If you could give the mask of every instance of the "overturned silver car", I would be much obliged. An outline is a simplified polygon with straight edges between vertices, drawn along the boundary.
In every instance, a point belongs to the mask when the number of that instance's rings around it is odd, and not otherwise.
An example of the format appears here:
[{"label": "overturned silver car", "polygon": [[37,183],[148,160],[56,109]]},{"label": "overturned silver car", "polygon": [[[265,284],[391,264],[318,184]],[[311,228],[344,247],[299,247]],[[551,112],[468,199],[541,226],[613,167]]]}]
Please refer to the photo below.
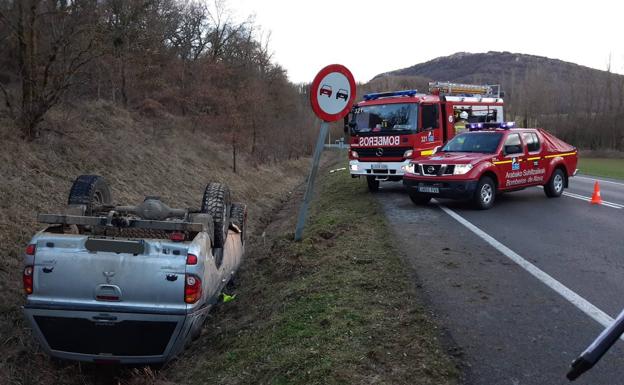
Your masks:
[{"label": "overturned silver car", "polygon": [[199,209],[171,209],[157,197],[147,197],[137,206],[112,205],[111,191],[102,176],[82,175],[76,179],[71,189],[66,210],[60,214],[40,214],[37,219],[47,226],[34,236],[27,247],[24,259],[23,282],[27,297],[24,311],[36,337],[48,354],[57,358],[94,362],[131,364],[164,362],[174,357],[195,337],[199,335],[206,316],[240,265],[245,245],[246,205],[230,202],[230,192],[227,186],[217,183],[207,184]]}]

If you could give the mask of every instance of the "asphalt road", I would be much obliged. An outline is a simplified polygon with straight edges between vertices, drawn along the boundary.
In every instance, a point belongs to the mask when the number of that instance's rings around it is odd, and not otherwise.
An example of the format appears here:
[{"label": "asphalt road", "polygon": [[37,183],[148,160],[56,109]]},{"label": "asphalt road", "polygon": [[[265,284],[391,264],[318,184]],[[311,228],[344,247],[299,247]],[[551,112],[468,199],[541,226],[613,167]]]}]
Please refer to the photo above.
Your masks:
[{"label": "asphalt road", "polygon": [[[500,196],[492,209],[485,211],[473,210],[468,203],[445,200],[439,200],[446,210],[434,202],[422,208],[412,204],[400,183],[384,183],[377,195],[401,246],[414,268],[417,285],[423,290],[435,317],[459,349],[452,350],[465,364],[465,384],[569,384],[565,376],[571,362],[605,328],[587,313],[604,311],[602,320],[617,316],[624,306],[624,183],[601,178],[600,185],[604,205],[596,206],[587,202],[593,191],[595,178],[580,176],[571,180],[571,185],[562,198],[548,199],[540,188],[532,188]],[[573,383],[584,384],[624,384],[624,343],[619,341],[596,366]],[[549,277],[538,279],[514,261],[510,254],[528,262]],[[484,235],[479,236],[450,215],[476,226]],[[573,294],[561,295],[561,285],[567,287]],[[497,242],[501,246],[497,249],[491,245]]]}]

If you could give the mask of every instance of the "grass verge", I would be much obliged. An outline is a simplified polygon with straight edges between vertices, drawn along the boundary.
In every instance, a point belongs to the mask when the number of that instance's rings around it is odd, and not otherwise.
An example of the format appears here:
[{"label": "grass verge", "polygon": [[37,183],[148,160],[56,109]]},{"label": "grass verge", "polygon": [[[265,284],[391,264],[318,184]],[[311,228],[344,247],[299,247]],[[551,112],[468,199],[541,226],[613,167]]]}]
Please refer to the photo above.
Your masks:
[{"label": "grass verge", "polygon": [[624,159],[616,158],[589,158],[579,157],[579,164],[578,168],[581,173],[590,175],[608,177],[620,179],[624,179]]},{"label": "grass verge", "polygon": [[[325,174],[321,179],[303,240],[299,243],[292,242],[295,216],[298,208],[296,198],[267,231],[266,236],[257,238],[240,277],[237,299],[216,309],[203,331],[202,337],[175,362],[159,374],[163,382],[237,384],[456,384],[459,373],[455,363],[441,347],[436,327],[427,317],[410,282],[406,266],[395,248],[382,212],[361,181],[350,179],[343,173]],[[209,359],[195,360],[198,355]]]}]

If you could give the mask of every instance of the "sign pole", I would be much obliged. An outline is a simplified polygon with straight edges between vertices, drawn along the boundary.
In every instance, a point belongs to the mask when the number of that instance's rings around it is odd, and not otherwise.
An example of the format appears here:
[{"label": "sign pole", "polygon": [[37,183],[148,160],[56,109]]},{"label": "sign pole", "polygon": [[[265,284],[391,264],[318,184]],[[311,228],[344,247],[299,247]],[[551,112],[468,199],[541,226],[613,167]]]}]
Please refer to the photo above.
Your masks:
[{"label": "sign pole", "polygon": [[307,216],[308,206],[313,194],[314,181],[316,177],[321,155],[324,145],[324,141],[327,136],[329,123],[325,121],[323,121],[320,127],[319,137],[318,137],[313,157],[311,170],[309,176],[303,202],[300,209],[295,232],[294,240],[298,242],[302,240],[303,230]]},{"label": "sign pole", "polygon": [[[347,68],[339,64],[333,64],[325,67],[317,74],[309,88],[310,103],[313,111],[322,121],[313,157],[312,164],[303,201],[300,209],[295,232],[294,241],[301,241],[309,204],[312,199],[314,184],[319,165],[320,159],[324,146],[324,142],[328,135],[329,122],[338,121],[346,116],[353,103],[356,92],[356,84],[352,74]],[[329,143],[331,145],[331,136]]]}]

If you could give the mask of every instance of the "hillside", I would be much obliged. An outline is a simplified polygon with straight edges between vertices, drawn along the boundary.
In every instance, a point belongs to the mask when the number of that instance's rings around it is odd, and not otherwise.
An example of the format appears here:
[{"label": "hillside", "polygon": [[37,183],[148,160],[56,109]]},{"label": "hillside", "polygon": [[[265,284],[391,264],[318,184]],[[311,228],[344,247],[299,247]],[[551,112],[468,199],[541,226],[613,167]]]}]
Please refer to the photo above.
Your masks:
[{"label": "hillside", "polygon": [[608,72],[594,69],[569,62],[540,56],[507,52],[497,52],[491,51],[486,53],[471,53],[461,52],[448,56],[438,58],[406,68],[392,71],[378,75],[374,78],[386,76],[420,76],[432,79],[459,82],[470,82],[503,83],[511,80],[524,78],[534,72],[541,72],[548,73],[554,76],[553,81],[567,83],[589,78],[607,79]]},{"label": "hillside", "polygon": [[596,150],[612,149],[624,151],[624,128],[619,123],[624,116],[624,76],[556,59],[526,54],[490,51],[486,53],[460,53],[438,58],[406,68],[390,71],[376,76],[365,86],[370,90],[400,88],[412,86],[425,91],[427,81],[433,80],[472,83],[500,84],[505,92],[505,101],[507,109],[507,119],[517,121],[524,125],[545,127],[559,134],[566,140],[580,147]]},{"label": "hillside", "polygon": [[[114,202],[137,204],[147,195],[159,195],[171,207],[198,207],[206,184],[210,181],[226,182],[231,188],[234,200],[248,203],[251,236],[267,224],[272,212],[303,179],[310,162],[306,157],[261,165],[243,153],[239,155],[237,173],[232,172],[231,149],[219,137],[195,130],[189,119],[165,115],[157,119],[149,118],[105,102],[91,102],[59,109],[51,114],[40,138],[32,142],[25,142],[14,135],[16,129],[10,121],[0,119],[0,142],[4,151],[0,152],[0,283],[0,333],[3,337],[0,353],[0,383],[39,384],[68,383],[70,378],[77,383],[88,381],[77,375],[75,364],[59,371],[33,341],[22,314],[21,263],[23,250],[29,239],[41,226],[35,222],[38,212],[60,212],[66,204],[68,191],[76,175],[93,173],[103,175],[111,186]],[[62,132],[53,128],[62,127]]]}]

